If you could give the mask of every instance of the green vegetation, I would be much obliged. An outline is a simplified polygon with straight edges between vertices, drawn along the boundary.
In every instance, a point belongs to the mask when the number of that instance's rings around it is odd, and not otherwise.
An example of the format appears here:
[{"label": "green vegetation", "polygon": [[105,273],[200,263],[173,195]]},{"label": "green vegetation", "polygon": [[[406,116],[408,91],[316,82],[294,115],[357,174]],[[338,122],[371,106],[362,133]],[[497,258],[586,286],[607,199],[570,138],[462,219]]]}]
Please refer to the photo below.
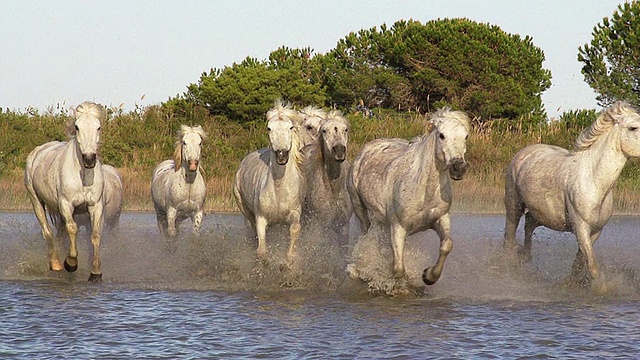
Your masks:
[{"label": "green vegetation", "polygon": [[582,72],[587,83],[598,93],[597,99],[601,106],[607,106],[618,100],[625,100],[636,105],[640,104],[640,2],[636,1],[621,3],[611,18],[606,17],[593,29],[591,42],[579,48],[578,60],[583,63]]},{"label": "green vegetation", "polygon": [[[142,113],[111,113],[102,128],[101,155],[103,162],[117,166],[123,176],[125,188],[125,210],[152,210],[149,192],[152,171],[156,164],[171,156],[179,124],[201,124],[210,136],[203,146],[203,166],[206,173],[208,197],[206,207],[207,211],[237,211],[232,195],[232,182],[239,162],[249,152],[269,144],[264,120],[241,125],[224,117],[208,115],[207,109],[193,109],[191,121],[158,106],[151,106]],[[512,156],[521,148],[532,143],[548,143],[570,148],[581,130],[595,119],[596,111],[589,110],[565,113],[555,122],[548,124],[534,124],[524,121],[494,120],[481,123],[475,122],[468,143],[469,174],[464,180],[454,183],[454,211],[478,211],[501,212],[505,169]],[[3,112],[0,116],[0,130],[3,134],[0,144],[0,209],[30,209],[22,179],[26,155],[37,145],[52,140],[66,140],[64,130],[68,117],[63,114],[54,115],[50,114]],[[366,118],[360,115],[349,115],[352,125],[349,153],[351,160],[364,142],[383,137],[411,138],[424,132],[425,118],[418,113],[386,111],[373,118]],[[627,165],[618,183],[616,193],[616,211],[621,212],[634,212],[640,209],[640,198],[636,196],[640,183],[640,166],[634,162]]]},{"label": "green vegetation", "polygon": [[507,34],[497,26],[477,23],[467,19],[441,19],[423,24],[417,21],[398,21],[390,27],[384,25],[350,34],[339,41],[335,49],[325,54],[314,55],[312,49],[291,49],[284,47],[277,49],[264,61],[248,58],[238,64],[203,73],[198,83],[189,85],[187,92],[168,101],[167,106],[173,109],[187,109],[197,106],[205,107],[211,115],[224,116],[231,120],[243,123],[259,120],[276,98],[285,98],[297,104],[315,104],[349,110],[359,103],[369,108],[427,112],[446,105],[456,109],[462,109],[484,121],[493,118],[522,119],[533,123],[543,122],[546,118],[541,99],[541,93],[550,87],[551,72],[542,68],[544,53],[527,37]]},{"label": "green vegetation", "polygon": [[[530,38],[506,33],[497,26],[477,23],[467,19],[438,19],[423,24],[417,21],[402,21],[353,33],[338,41],[336,48],[324,54],[314,54],[312,49],[278,48],[264,61],[248,57],[240,63],[203,73],[197,83],[188,85],[186,92],[158,105],[125,113],[111,110],[102,128],[101,156],[104,162],[120,168],[125,186],[125,209],[130,210],[151,210],[149,188],[153,167],[172,154],[177,131],[181,124],[201,124],[211,137],[203,145],[203,165],[207,176],[208,211],[236,211],[232,195],[232,183],[239,161],[250,152],[268,145],[264,116],[276,98],[286,99],[298,106],[311,104],[342,109],[352,121],[350,159],[366,141],[384,137],[411,138],[423,132],[425,114],[443,106],[466,111],[473,119],[473,130],[468,143],[469,176],[455,184],[454,210],[501,212],[505,170],[514,153],[529,144],[544,143],[571,148],[577,135],[597,117],[596,110],[569,111],[549,124],[541,101],[541,93],[550,87],[551,73],[542,67],[545,55]],[[578,60],[584,63],[582,71],[587,82],[599,93],[598,100],[604,106],[621,99],[640,104],[640,2],[634,1],[619,6],[610,21],[607,17],[594,28],[592,41],[579,49]],[[66,110],[58,108],[41,115],[31,108],[24,112],[0,111],[0,209],[29,209],[22,179],[26,156],[37,145],[54,140],[66,140],[64,128],[68,118]],[[640,187],[640,166],[634,160],[623,169],[615,194],[616,211],[635,212],[640,209],[640,198],[635,195]],[[353,112],[354,107],[359,110],[375,109],[371,112]]]}]

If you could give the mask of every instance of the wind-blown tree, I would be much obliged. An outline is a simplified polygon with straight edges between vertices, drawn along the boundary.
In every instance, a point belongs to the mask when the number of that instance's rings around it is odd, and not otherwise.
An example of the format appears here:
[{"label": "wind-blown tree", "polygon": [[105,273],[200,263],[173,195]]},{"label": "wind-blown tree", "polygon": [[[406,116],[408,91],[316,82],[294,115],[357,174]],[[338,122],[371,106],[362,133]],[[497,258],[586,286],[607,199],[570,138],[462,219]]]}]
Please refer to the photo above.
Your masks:
[{"label": "wind-blown tree", "polygon": [[260,61],[249,57],[240,63],[220,69],[211,69],[209,73],[203,73],[198,83],[189,85],[184,99],[206,108],[211,115],[222,115],[232,120],[240,122],[248,122],[262,119],[267,111],[272,106],[275,99],[280,98],[299,104],[324,104],[326,100],[324,91],[320,83],[311,79],[316,73],[312,59],[312,51],[308,49],[291,49],[283,47],[271,53],[268,61]]},{"label": "wind-blown tree", "polygon": [[550,87],[551,72],[542,67],[545,53],[533,44],[532,38],[507,34],[498,27],[474,22],[467,19],[442,19],[422,24],[417,21],[398,21],[390,28],[383,26],[350,34],[339,42],[335,49],[322,58],[328,95],[332,102],[354,102],[360,99],[368,100],[372,106],[381,106],[403,110],[429,111],[444,105],[463,109],[483,118],[516,118],[525,116],[538,121],[544,120],[545,116],[540,94]]},{"label": "wind-blown tree", "polygon": [[618,100],[625,100],[635,104],[640,104],[640,2],[632,1],[619,5],[611,18],[606,17],[593,28],[591,44],[585,44],[578,49],[578,60],[583,63],[582,72],[586,82],[598,93],[596,98],[600,106],[607,106]]}]

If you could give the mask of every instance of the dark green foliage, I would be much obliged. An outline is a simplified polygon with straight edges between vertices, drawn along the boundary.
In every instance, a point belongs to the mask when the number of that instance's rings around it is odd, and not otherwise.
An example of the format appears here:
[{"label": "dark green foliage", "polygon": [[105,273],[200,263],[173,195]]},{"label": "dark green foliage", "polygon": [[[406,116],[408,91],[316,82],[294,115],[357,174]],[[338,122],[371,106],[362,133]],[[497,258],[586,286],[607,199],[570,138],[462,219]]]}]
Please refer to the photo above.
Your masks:
[{"label": "dark green foliage", "polygon": [[583,63],[582,72],[587,83],[598,93],[597,100],[602,107],[607,106],[618,100],[625,100],[636,105],[640,104],[640,2],[632,1],[619,5],[611,18],[605,17],[593,30],[591,44],[585,44],[578,49],[578,60]]},{"label": "dark green foliage", "polygon": [[187,101],[191,100],[196,104],[205,107],[211,115],[221,115],[233,120],[244,123],[263,119],[265,114],[278,97],[299,104],[324,104],[326,99],[322,85],[312,80],[317,73],[311,60],[311,49],[295,49],[281,48],[271,53],[268,61],[261,62],[255,59],[247,58],[242,62],[222,69],[213,69],[208,73],[203,73],[198,83],[189,85],[187,93],[184,97]]},{"label": "dark green foliage", "polygon": [[170,100],[166,105],[175,107],[190,103],[205,107],[210,113],[244,123],[261,119],[277,97],[283,98],[299,105],[313,105],[336,106],[350,111],[358,102],[369,108],[382,108],[425,113],[445,105],[466,111],[484,120],[494,118],[522,119],[536,124],[546,118],[540,95],[550,86],[551,73],[542,67],[544,53],[534,45],[531,38],[507,34],[498,27],[474,22],[466,19],[443,19],[422,24],[416,21],[399,21],[389,28],[385,25],[353,33],[338,41],[336,48],[325,54],[313,55],[311,49],[291,49],[282,47],[271,53],[266,61],[249,58],[238,64],[204,73],[197,84],[190,84],[185,95]]},{"label": "dark green foliage", "polygon": [[415,21],[398,21],[390,28],[383,26],[350,34],[338,43],[338,47],[327,55],[324,64],[331,76],[326,79],[328,90],[332,100],[340,104],[360,98],[370,107],[379,106],[404,110],[430,111],[446,105],[467,111],[484,119],[529,117],[534,123],[543,120],[545,116],[540,96],[543,91],[549,88],[551,75],[549,71],[542,68],[544,53],[534,46],[530,37],[521,39],[519,35],[509,35],[496,26],[481,24],[465,19],[445,19],[432,21],[425,24]]},{"label": "dark green foliage", "polygon": [[66,141],[67,137],[65,131],[69,118],[63,115],[38,115],[37,112],[31,114],[8,111],[0,113],[0,153],[0,174],[6,170],[16,167],[24,167],[26,163],[26,158],[29,152],[37,146],[50,141]]},{"label": "dark green foliage", "polygon": [[560,115],[557,121],[561,123],[565,124],[566,128],[579,128],[584,129],[591,125],[596,119],[599,114],[595,109],[590,109],[586,110],[582,110],[568,111]]}]

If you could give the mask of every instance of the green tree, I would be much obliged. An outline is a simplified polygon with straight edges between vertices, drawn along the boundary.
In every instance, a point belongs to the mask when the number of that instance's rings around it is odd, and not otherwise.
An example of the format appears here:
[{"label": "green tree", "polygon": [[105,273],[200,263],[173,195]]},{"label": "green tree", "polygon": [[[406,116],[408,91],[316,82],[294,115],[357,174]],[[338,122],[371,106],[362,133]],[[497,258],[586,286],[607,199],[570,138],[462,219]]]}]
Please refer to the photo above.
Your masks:
[{"label": "green tree", "polygon": [[385,25],[351,34],[339,41],[337,47],[322,59],[328,95],[337,104],[354,103],[362,98],[370,106],[379,106],[403,110],[429,111],[444,105],[460,108],[486,119],[500,117],[506,118],[529,117],[541,122],[545,117],[540,94],[550,87],[550,70],[543,69],[544,53],[534,45],[531,38],[507,34],[498,27],[478,23],[465,19],[442,19],[422,24],[417,21],[399,21],[389,28]]},{"label": "green tree", "polygon": [[[314,68],[310,49],[290,49],[283,47],[271,53],[268,61],[260,61],[249,57],[240,63],[221,69],[211,69],[209,73],[203,73],[198,83],[189,85],[187,93],[183,96],[184,100],[206,108],[213,115],[222,115],[232,120],[240,122],[250,122],[263,118],[268,109],[272,106],[275,99],[280,98],[296,103],[305,104],[324,104],[326,100],[325,94],[321,84],[313,79],[318,73]],[[180,102],[175,100],[170,104],[175,105]]]},{"label": "green tree", "polygon": [[640,104],[640,2],[632,1],[619,5],[611,18],[606,17],[593,28],[591,44],[585,44],[578,49],[578,60],[583,63],[582,72],[587,83],[598,93],[597,100],[600,106],[607,106],[618,100],[625,100],[635,104]]}]

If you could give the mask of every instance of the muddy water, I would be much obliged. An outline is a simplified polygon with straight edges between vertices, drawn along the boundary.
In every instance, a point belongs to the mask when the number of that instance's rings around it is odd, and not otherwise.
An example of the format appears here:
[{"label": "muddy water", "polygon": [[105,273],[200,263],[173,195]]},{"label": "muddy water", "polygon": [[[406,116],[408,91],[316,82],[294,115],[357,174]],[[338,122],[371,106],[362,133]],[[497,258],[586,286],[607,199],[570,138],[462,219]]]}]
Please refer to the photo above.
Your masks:
[{"label": "muddy water", "polygon": [[[390,249],[383,238],[360,239],[356,258],[370,282],[353,281],[346,275],[346,265],[355,261],[351,248],[342,248],[328,231],[309,227],[302,236],[293,268],[283,273],[278,269],[286,250],[286,231],[278,228],[268,234],[270,260],[256,264],[253,241],[246,239],[243,220],[237,215],[206,216],[202,236],[198,238],[185,234],[173,243],[159,238],[153,213],[124,213],[119,232],[104,237],[102,248],[103,284],[87,283],[91,252],[87,232],[81,232],[79,266],[77,273],[51,273],[47,268],[45,247],[35,217],[30,213],[0,213],[0,358],[202,358],[530,358],[590,358],[635,357],[639,351],[640,249],[636,235],[640,233],[640,217],[613,217],[595,246],[610,292],[598,297],[587,288],[562,286],[578,246],[572,236],[539,228],[534,235],[532,262],[519,266],[507,265],[501,253],[503,216],[453,214],[454,247],[439,283],[427,288],[420,288],[406,297],[384,295],[393,286],[389,266]],[[405,256],[409,283],[418,286],[421,271],[436,260],[438,243],[433,231],[409,237]],[[190,221],[184,221],[182,230],[187,230]]]}]

